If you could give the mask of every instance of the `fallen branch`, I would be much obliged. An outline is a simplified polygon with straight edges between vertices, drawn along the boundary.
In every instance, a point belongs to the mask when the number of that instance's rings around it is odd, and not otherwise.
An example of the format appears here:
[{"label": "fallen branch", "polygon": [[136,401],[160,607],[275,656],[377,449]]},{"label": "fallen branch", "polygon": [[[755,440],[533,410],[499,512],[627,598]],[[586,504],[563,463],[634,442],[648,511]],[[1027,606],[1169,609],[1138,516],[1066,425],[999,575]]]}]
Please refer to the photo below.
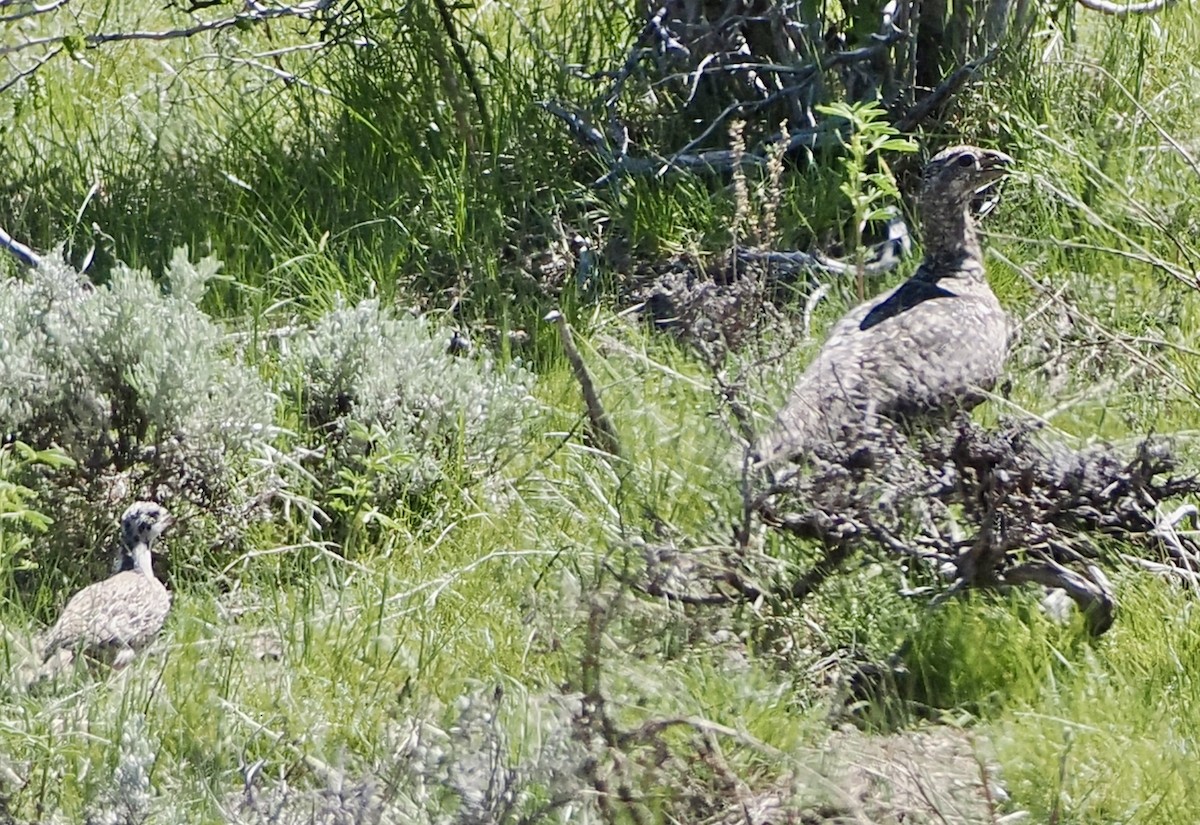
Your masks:
[{"label": "fallen branch", "polygon": [[1124,5],[1103,0],[1077,0],[1081,5],[1090,10],[1122,18],[1131,15],[1156,13],[1176,4],[1178,0],[1149,0],[1145,2],[1133,3]]},{"label": "fallen branch", "polygon": [[1050,559],[1022,564],[1003,573],[1003,581],[1008,584],[1036,583],[1049,588],[1061,588],[1078,606],[1087,623],[1089,631],[1093,636],[1098,636],[1110,629],[1115,619],[1116,603],[1110,583],[1097,566],[1091,564],[1087,569],[1087,576],[1073,571]]},{"label": "fallen branch", "polygon": [[553,310],[545,316],[545,320],[557,326],[564,351],[580,384],[584,398],[592,436],[595,440],[597,447],[613,456],[620,456],[621,452],[618,438],[615,428],[602,404],[589,371],[574,342],[572,333],[564,315],[559,310]]},{"label": "fallen branch", "polygon": [[[907,437],[889,425],[845,435],[835,443],[813,445],[804,469],[772,482],[759,495],[743,494],[745,508],[770,529],[825,546],[821,555],[802,575],[788,580],[770,562],[746,553],[726,557],[723,570],[699,565],[695,551],[677,550],[650,563],[640,590],[695,605],[750,601],[764,597],[799,603],[825,584],[857,552],[911,560],[934,581],[949,582],[949,586],[918,588],[909,594],[928,596],[934,605],[974,588],[991,589],[1030,584],[1063,590],[1079,608],[1092,634],[1106,633],[1116,618],[1116,599],[1102,567],[1105,559],[1119,558],[1153,572],[1173,575],[1194,586],[1200,585],[1200,549],[1195,532],[1175,529],[1182,520],[1196,517],[1197,508],[1187,503],[1164,515],[1167,500],[1200,494],[1200,478],[1175,476],[1176,462],[1166,445],[1146,439],[1129,459],[1097,445],[1079,451],[1036,442],[1028,424],[987,431],[964,416],[938,431]],[[1106,556],[1093,538],[1099,536],[1143,548],[1148,559],[1134,555]],[[749,529],[735,524],[735,536],[745,550]],[[774,583],[751,588],[751,579]]]},{"label": "fallen branch", "polygon": [[23,265],[33,268],[41,267],[43,261],[42,256],[26,245],[12,238],[4,229],[0,227],[0,247],[6,250],[19,260]]},{"label": "fallen branch", "polygon": [[1184,569],[1174,565],[1157,562],[1127,553],[1121,553],[1120,558],[1125,562],[1156,574],[1171,578],[1176,578],[1189,585],[1198,592],[1200,592],[1200,573],[1189,569]]},{"label": "fallen branch", "polygon": [[887,219],[887,238],[868,247],[866,260],[860,269],[858,262],[849,262],[817,253],[811,254],[800,251],[787,251],[765,250],[737,247],[737,258],[740,263],[753,263],[764,264],[769,272],[791,280],[812,271],[821,271],[836,275],[858,275],[877,276],[885,274],[895,269],[911,251],[911,239],[907,225],[902,216],[894,215]]}]

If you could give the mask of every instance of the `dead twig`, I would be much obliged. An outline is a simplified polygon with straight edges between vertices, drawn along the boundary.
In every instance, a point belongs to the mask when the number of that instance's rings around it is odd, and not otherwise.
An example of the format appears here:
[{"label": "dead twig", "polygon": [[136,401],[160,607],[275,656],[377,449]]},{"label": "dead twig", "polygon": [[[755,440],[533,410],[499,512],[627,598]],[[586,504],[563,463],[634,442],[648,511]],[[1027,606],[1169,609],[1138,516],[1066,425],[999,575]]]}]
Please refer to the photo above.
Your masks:
[{"label": "dead twig", "polygon": [[[109,44],[136,41],[165,41],[186,38],[284,18],[308,18],[328,10],[333,4],[333,0],[313,0],[288,6],[264,6],[254,0],[246,3],[245,10],[235,15],[202,22],[195,25],[162,30],[150,30],[119,32],[104,32],[85,34],[78,39],[85,48],[95,48]],[[5,57],[39,47],[55,46],[64,42],[61,35],[31,38],[17,43],[0,47],[0,57]]]},{"label": "dead twig", "polygon": [[[71,0],[52,0],[49,2],[40,4],[35,2],[27,5],[21,11],[5,14],[0,14],[0,24],[12,23],[28,18],[51,13],[68,4]],[[0,2],[0,9],[11,5],[7,2]]]},{"label": "dead twig", "polygon": [[574,342],[572,333],[564,315],[557,309],[545,315],[545,320],[556,325],[564,351],[580,385],[584,397],[591,433],[599,449],[617,457],[621,455],[619,438],[612,422],[603,406],[590,373]]},{"label": "dead twig", "polygon": [[1125,4],[1112,3],[1107,0],[1078,0],[1079,4],[1090,10],[1121,18],[1131,15],[1156,13],[1176,4],[1177,0],[1148,0],[1144,2]]},{"label": "dead twig", "polygon": [[2,228],[0,228],[0,246],[19,260],[23,265],[33,268],[41,267],[43,261],[42,256],[26,245],[16,240]]},{"label": "dead twig", "polygon": [[936,110],[948,101],[971,79],[985,66],[998,58],[1001,52],[1000,47],[994,47],[982,56],[961,66],[949,75],[928,95],[923,98],[913,106],[895,123],[895,127],[902,132],[912,131]]}]

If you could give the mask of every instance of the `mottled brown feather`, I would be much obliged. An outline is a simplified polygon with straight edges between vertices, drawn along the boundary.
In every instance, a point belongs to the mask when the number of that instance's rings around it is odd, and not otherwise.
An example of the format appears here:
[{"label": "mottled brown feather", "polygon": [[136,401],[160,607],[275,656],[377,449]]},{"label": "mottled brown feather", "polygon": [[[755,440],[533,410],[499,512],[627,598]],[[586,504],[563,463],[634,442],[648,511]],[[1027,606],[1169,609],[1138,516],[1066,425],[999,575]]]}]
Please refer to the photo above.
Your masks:
[{"label": "mottled brown feather", "polygon": [[857,307],[836,323],[823,347],[796,382],[769,435],[760,442],[758,453],[763,464],[799,458],[816,443],[839,440],[877,416],[909,418],[946,413],[978,404],[998,380],[1008,349],[1009,319],[985,279],[982,254],[970,210],[975,191],[1005,175],[1013,162],[1006,154],[959,145],[936,155],[926,167],[921,200],[926,255],[910,280]]},{"label": "mottled brown feather", "polygon": [[89,655],[103,658],[110,648],[138,650],[149,643],[162,629],[170,607],[171,597],[164,585],[155,578],[136,571],[126,571],[83,588],[70,599],[56,623],[47,635],[42,659],[48,658],[60,648],[78,649]]},{"label": "mottled brown feather", "polygon": [[122,520],[122,539],[124,552],[133,558],[133,569],[124,571],[82,589],[70,599],[56,623],[43,637],[42,656],[45,661],[62,649],[119,664],[126,663],[133,653],[149,644],[163,628],[171,603],[171,594],[154,576],[150,561],[151,544],[170,522],[170,516],[159,505],[140,501],[128,509]]}]

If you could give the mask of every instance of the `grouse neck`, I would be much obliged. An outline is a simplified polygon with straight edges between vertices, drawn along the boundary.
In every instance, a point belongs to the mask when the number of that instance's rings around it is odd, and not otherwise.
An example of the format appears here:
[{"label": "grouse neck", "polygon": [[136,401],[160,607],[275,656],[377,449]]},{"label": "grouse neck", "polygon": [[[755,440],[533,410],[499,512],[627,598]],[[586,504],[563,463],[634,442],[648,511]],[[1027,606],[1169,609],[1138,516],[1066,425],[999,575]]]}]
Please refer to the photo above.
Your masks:
[{"label": "grouse neck", "polygon": [[133,547],[129,548],[129,554],[133,562],[133,571],[146,576],[152,579],[155,578],[152,565],[150,544],[144,541],[139,541]]},{"label": "grouse neck", "polygon": [[923,215],[925,262],[938,270],[945,269],[949,271],[937,273],[939,277],[960,274],[982,277],[982,269],[969,263],[982,261],[982,251],[968,203],[952,204],[934,202],[923,204]]}]

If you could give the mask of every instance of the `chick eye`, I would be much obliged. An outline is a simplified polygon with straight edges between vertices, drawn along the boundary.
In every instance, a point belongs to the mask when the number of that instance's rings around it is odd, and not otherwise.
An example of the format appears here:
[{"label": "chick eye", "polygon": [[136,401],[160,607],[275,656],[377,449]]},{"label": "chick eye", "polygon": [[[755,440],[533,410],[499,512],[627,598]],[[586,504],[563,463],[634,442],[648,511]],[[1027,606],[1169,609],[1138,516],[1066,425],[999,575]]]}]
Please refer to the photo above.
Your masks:
[{"label": "chick eye", "polygon": [[974,157],[969,154],[964,154],[959,157],[956,162],[958,166],[963,167],[973,166],[975,163]]}]

